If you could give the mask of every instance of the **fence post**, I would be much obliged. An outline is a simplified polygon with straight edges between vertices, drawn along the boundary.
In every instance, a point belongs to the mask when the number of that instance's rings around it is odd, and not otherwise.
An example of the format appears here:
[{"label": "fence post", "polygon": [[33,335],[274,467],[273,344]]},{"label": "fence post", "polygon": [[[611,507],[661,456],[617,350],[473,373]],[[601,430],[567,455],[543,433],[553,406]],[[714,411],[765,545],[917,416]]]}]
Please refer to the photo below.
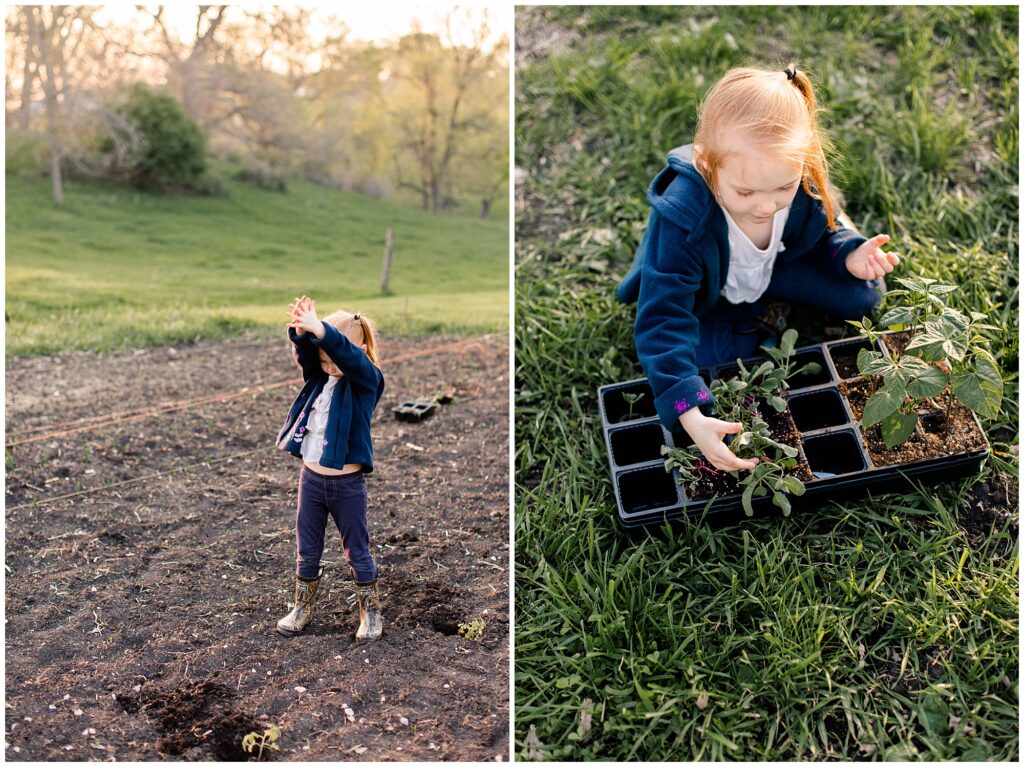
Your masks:
[{"label": "fence post", "polygon": [[382,293],[387,293],[389,283],[393,253],[393,246],[394,240],[393,229],[389,227],[386,233],[385,249],[384,251],[381,290]]}]

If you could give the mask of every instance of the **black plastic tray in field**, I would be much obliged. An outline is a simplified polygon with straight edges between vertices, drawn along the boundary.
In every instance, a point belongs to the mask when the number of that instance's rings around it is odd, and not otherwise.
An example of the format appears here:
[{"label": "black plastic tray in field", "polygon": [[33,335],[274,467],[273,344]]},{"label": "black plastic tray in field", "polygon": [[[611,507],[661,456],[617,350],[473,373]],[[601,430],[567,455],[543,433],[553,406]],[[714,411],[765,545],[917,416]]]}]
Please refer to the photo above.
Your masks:
[{"label": "black plastic tray in field", "polygon": [[391,409],[397,420],[414,422],[421,421],[434,414],[437,407],[436,402],[431,400],[418,400],[414,401],[406,401]]},{"label": "black plastic tray in field", "polygon": [[[787,399],[790,412],[803,440],[803,450],[814,479],[805,483],[806,491],[802,497],[791,497],[794,508],[816,507],[831,500],[850,499],[869,492],[899,492],[930,476],[946,480],[975,472],[989,452],[988,445],[982,450],[892,466],[876,467],[866,450],[860,427],[838,387],[840,381],[857,379],[856,354],[869,343],[862,339],[847,339],[798,348],[795,357],[798,367],[812,360],[822,366],[818,374],[804,374],[791,379]],[[682,429],[665,430],[655,412],[653,394],[645,378],[600,387],[598,391],[600,412],[620,521],[627,528],[659,524],[689,516],[701,516],[709,500],[688,498],[676,472],[665,471],[661,446],[683,447],[693,443]],[[717,497],[709,506],[708,515],[722,515],[742,510],[739,493]],[[706,383],[716,378],[728,379],[739,370],[734,363],[699,371]],[[753,499],[755,513],[773,509],[770,496]],[[765,358],[759,357],[743,361],[749,368]],[[876,346],[888,355],[885,343]]]}]

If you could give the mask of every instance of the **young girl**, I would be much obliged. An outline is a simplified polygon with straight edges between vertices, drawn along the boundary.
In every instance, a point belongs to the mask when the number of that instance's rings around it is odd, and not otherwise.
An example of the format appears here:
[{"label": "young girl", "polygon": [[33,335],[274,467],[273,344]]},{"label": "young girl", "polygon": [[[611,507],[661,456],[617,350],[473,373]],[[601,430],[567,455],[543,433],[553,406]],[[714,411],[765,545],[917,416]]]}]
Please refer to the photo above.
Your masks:
[{"label": "young girl", "polygon": [[277,442],[278,447],[302,459],[296,524],[297,544],[297,567],[294,609],[277,623],[277,631],[286,637],[301,633],[311,621],[316,594],[323,571],[320,564],[328,515],[332,517],[340,532],[346,557],[354,576],[360,614],[356,640],[376,640],[383,634],[376,567],[370,553],[366,517],[367,499],[364,475],[373,471],[370,420],[384,389],[384,379],[378,367],[377,340],[373,324],[364,316],[339,311],[319,320],[312,299],[303,296],[290,305],[288,331],[295,360],[303,371],[304,385],[292,405]]},{"label": "young girl", "polygon": [[741,425],[712,418],[714,399],[698,373],[699,367],[753,355],[760,343],[755,330],[769,300],[800,303],[850,319],[861,319],[879,300],[879,281],[899,260],[896,254],[882,251],[887,234],[866,239],[836,223],[839,215],[829,180],[824,148],[828,143],[818,123],[815,95],[808,77],[791,65],[784,70],[732,69],[711,89],[701,106],[694,143],[671,151],[667,165],[647,190],[652,212],[631,269],[617,290],[620,301],[638,301],[635,334],[638,356],[654,393],[656,410],[667,429],[681,425],[710,463],[724,471],[753,468],[757,460],[739,460],[723,443],[724,434],[737,433]]}]

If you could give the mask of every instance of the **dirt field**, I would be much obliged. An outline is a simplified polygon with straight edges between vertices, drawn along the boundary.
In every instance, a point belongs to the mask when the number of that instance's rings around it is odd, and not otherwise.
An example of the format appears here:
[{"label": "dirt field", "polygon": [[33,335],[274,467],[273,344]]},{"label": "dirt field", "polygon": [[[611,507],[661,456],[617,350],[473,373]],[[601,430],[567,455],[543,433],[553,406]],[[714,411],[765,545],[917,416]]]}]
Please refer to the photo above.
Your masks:
[{"label": "dirt field", "polygon": [[[300,462],[272,446],[298,385],[277,386],[234,398],[17,445],[8,451],[6,495],[6,755],[7,760],[245,760],[241,738],[276,723],[282,734],[270,758],[284,760],[505,760],[508,752],[508,345],[505,337],[487,337],[445,351],[411,357],[454,340],[391,340],[383,349],[387,388],[374,420],[376,472],[368,478],[371,541],[380,572],[385,623],[384,639],[368,646],[354,643],[357,612],[336,529],[330,526],[317,616],[305,635],[287,640],[273,628],[291,600],[295,557],[294,518]],[[100,355],[77,353],[7,362],[6,421],[8,443],[47,432],[38,427],[77,428],[67,422],[149,409],[168,403],[286,381],[298,376],[284,340],[243,341]],[[398,423],[390,412],[399,402],[453,387],[457,398],[424,423]],[[458,625],[476,619],[486,621],[482,639],[460,637]]]}]

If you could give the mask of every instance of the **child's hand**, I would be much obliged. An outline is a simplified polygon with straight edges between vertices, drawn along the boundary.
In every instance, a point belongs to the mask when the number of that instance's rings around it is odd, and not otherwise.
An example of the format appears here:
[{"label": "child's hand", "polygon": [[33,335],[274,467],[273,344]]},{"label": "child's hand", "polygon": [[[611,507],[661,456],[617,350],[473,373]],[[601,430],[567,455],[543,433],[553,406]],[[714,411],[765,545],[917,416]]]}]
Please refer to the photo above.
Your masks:
[{"label": "child's hand", "polygon": [[897,253],[886,253],[880,247],[890,239],[887,234],[879,234],[863,243],[854,251],[847,256],[846,267],[850,274],[860,279],[867,280],[876,279],[892,271],[894,266],[900,262]]},{"label": "child's hand", "polygon": [[324,330],[322,322],[318,319],[315,308],[315,302],[310,298],[304,295],[296,299],[294,303],[289,305],[288,315],[290,320],[288,326],[296,329],[297,334],[301,335],[305,332],[311,332],[319,338],[323,338]]},{"label": "child's hand", "polygon": [[720,471],[751,470],[758,463],[757,459],[746,460],[739,458],[723,443],[724,435],[738,433],[742,428],[742,424],[726,422],[719,419],[707,417],[695,407],[681,415],[679,420],[707,461]]}]

